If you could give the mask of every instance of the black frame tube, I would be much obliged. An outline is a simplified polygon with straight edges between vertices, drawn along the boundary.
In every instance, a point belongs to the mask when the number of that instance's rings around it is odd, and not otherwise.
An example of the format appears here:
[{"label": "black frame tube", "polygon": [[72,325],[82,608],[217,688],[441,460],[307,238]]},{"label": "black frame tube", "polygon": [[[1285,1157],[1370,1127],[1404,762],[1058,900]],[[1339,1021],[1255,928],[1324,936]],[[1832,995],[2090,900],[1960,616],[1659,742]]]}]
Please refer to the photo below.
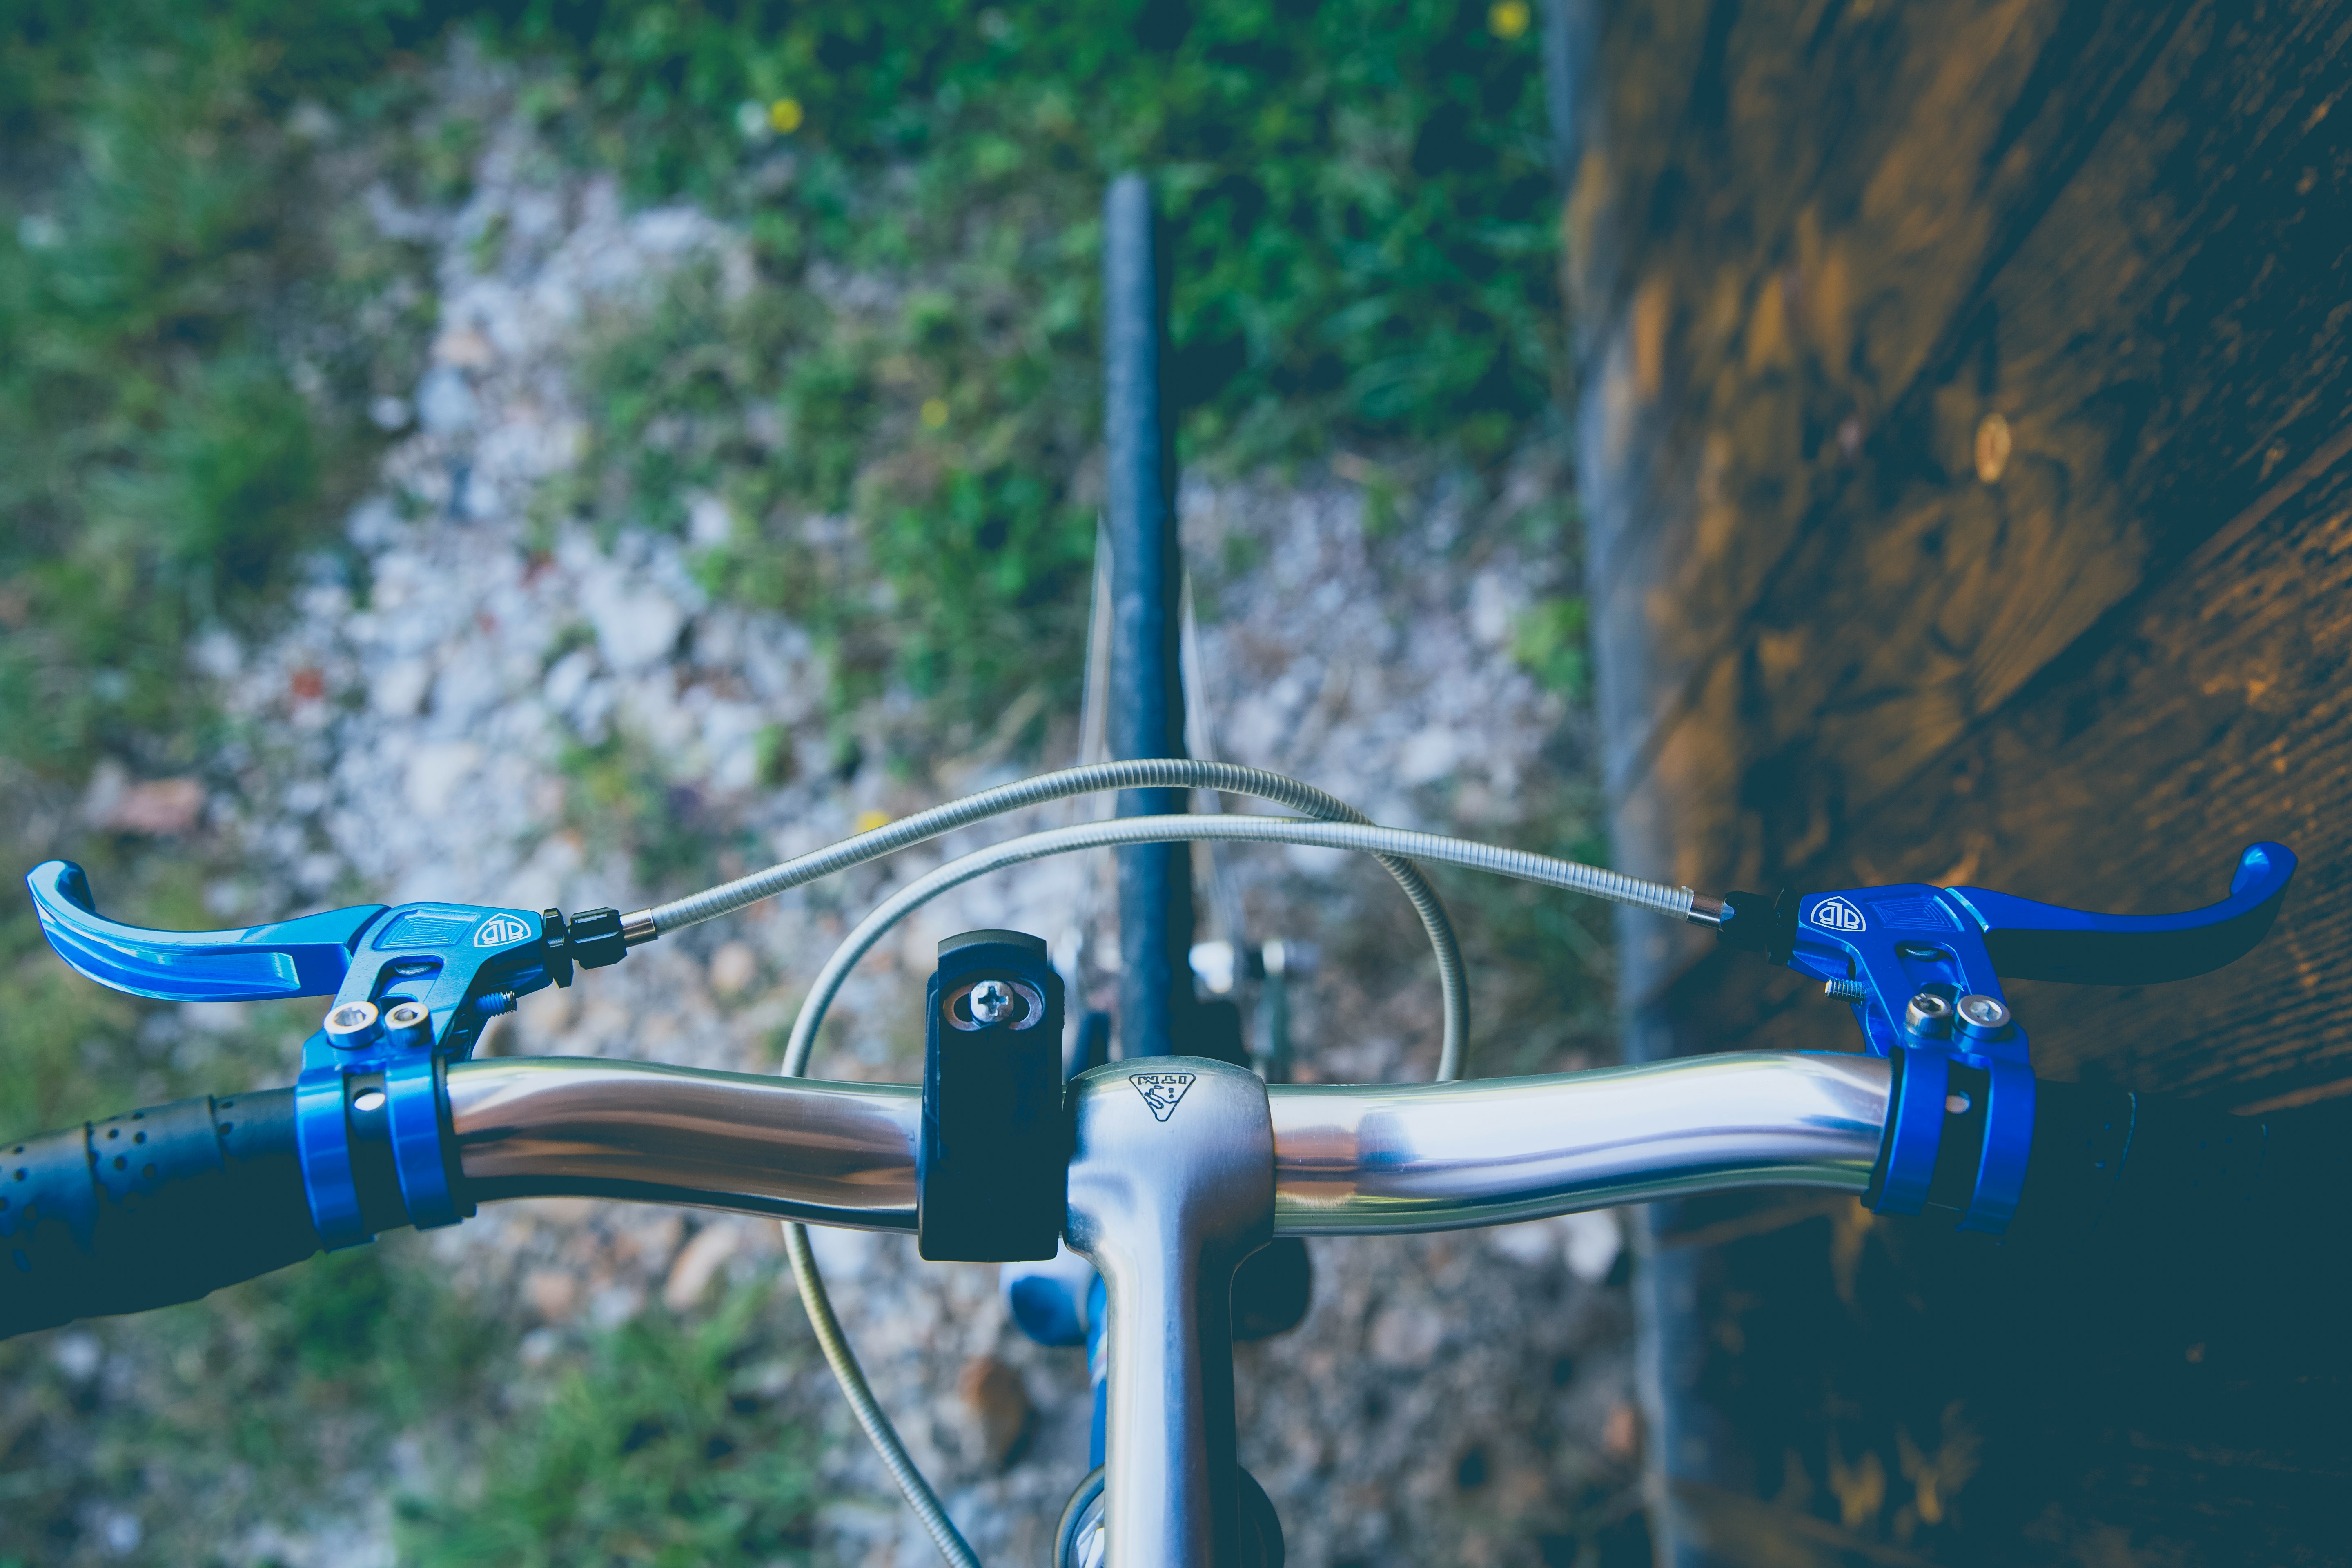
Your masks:
[{"label": "black frame tube", "polygon": [[[1108,531],[1113,555],[1113,631],[1108,738],[1115,759],[1184,756],[1183,700],[1179,657],[1181,575],[1172,435],[1161,381],[1166,336],[1167,274],[1162,239],[1147,181],[1132,173],[1114,180],[1105,200],[1105,337]],[[1122,1058],[1167,1055],[1181,1049],[1193,997],[1188,962],[1194,921],[1189,845],[1128,846],[1118,850],[1121,970],[1118,1027]],[[1120,816],[1179,814],[1188,807],[1184,791],[1129,790],[1118,796]]]}]

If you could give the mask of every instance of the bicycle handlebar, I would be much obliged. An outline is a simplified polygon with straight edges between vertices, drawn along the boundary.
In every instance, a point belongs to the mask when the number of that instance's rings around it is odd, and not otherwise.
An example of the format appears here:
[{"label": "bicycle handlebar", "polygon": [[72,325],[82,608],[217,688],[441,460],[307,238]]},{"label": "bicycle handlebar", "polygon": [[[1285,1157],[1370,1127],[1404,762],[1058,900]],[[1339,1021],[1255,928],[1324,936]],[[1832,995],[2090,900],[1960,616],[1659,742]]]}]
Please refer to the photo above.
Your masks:
[{"label": "bicycle handlebar", "polygon": [[[1895,1069],[1884,1058],[1759,1051],[1548,1077],[1408,1086],[1269,1086],[1277,1235],[1391,1234],[1496,1225],[1646,1199],[1771,1184],[1866,1193],[1880,1158]],[[446,1079],[449,1121],[467,1202],[569,1194],[684,1205],[838,1226],[913,1232],[920,1097],[916,1086],[814,1082],[598,1059],[543,1058],[451,1064]],[[0,1335],[184,1301],[311,1256],[321,1243],[302,1200],[290,1089],[175,1103],[24,1141],[0,1168]],[[2018,1237],[2059,1236],[2204,1211],[2240,1215],[2343,1178],[2352,1153],[2310,1113],[2235,1118],[2123,1090],[2046,1083]]]},{"label": "bicycle handlebar", "polygon": [[912,1232],[917,1228],[916,1152],[922,1098],[919,1085],[834,1083],[587,1058],[538,1058],[454,1063],[447,1073],[450,1124],[467,1191],[478,1201],[530,1196],[602,1196],[719,1209],[839,1227]]}]

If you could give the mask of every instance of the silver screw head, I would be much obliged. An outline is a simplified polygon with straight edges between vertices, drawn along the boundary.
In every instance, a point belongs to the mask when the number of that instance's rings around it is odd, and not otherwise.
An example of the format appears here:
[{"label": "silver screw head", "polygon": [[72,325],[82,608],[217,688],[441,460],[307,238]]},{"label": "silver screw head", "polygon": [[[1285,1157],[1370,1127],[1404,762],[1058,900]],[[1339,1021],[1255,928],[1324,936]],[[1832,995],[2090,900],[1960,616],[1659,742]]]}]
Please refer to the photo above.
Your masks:
[{"label": "silver screw head", "polygon": [[323,1027],[331,1044],[341,1049],[359,1049],[373,1043],[382,1033],[378,1009],[373,1003],[362,1001],[339,1005],[327,1014]]},{"label": "silver screw head", "polygon": [[969,994],[969,1003],[972,1016],[976,1021],[985,1025],[1001,1022],[1011,1014],[1015,1005],[1015,996],[1011,988],[1000,981],[987,980],[976,984]]},{"label": "silver screw head", "polygon": [[2009,1026],[2011,1016],[2010,1009],[1999,998],[1980,994],[1972,994],[1960,997],[1956,1007],[1963,1025],[1974,1032],[1997,1031]]},{"label": "silver screw head", "polygon": [[1913,996],[1906,1006],[1905,1026],[1914,1034],[1941,1035],[1948,1028],[1951,1005],[1944,996],[1931,991],[1921,991]]}]

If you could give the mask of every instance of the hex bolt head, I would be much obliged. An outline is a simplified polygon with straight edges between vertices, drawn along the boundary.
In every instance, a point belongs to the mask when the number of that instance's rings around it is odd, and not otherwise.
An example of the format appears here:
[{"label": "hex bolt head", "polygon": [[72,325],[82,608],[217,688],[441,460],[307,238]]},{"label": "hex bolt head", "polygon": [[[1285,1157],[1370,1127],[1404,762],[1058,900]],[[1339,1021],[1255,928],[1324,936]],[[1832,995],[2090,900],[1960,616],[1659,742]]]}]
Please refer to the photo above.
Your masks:
[{"label": "hex bolt head", "polygon": [[1016,1005],[1016,998],[1011,988],[999,980],[985,980],[973,986],[967,997],[973,1018],[984,1026],[1007,1020]]},{"label": "hex bolt head", "polygon": [[331,1045],[341,1050],[359,1050],[374,1044],[383,1035],[378,1008],[371,1002],[360,1001],[339,1005],[327,1014],[323,1026]]},{"label": "hex bolt head", "polygon": [[2006,1031],[2011,1021],[2011,1012],[2000,998],[1981,994],[1969,994],[1959,998],[1956,1007],[1963,1032],[1978,1037],[1994,1037]]},{"label": "hex bolt head", "polygon": [[384,1013],[383,1020],[387,1036],[394,1045],[405,1048],[420,1047],[431,1044],[431,1014],[427,1008],[414,1001],[404,1001]]},{"label": "hex bolt head", "polygon": [[1939,1037],[1950,1027],[1951,1005],[1944,996],[1930,991],[1921,991],[1911,998],[1906,1009],[1905,1026],[1910,1033]]}]

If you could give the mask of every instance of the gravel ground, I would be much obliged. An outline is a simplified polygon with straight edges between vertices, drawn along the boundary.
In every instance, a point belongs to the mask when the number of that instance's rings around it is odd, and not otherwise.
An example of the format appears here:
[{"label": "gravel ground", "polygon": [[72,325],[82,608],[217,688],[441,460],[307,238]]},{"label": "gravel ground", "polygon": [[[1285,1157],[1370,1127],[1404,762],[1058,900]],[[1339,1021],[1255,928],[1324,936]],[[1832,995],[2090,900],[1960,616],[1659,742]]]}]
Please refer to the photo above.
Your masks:
[{"label": "gravel ground", "polygon": [[[660,757],[676,805],[775,858],[1078,752],[1076,715],[1055,719],[1044,758],[938,758],[925,781],[832,767],[821,656],[794,625],[709,602],[688,568],[695,540],[533,531],[533,500],[577,459],[584,426],[572,374],[583,321],[646,297],[666,270],[699,257],[751,287],[740,237],[688,208],[627,212],[608,183],[556,170],[512,121],[489,139],[469,202],[456,214],[408,211],[378,192],[366,199],[381,226],[438,247],[442,322],[430,369],[407,406],[382,412],[408,429],[347,529],[370,593],[322,578],[264,645],[212,640],[201,651],[239,724],[240,789],[208,803],[212,821],[250,845],[250,873],[208,896],[225,920],[358,900],[447,899],[570,909],[639,899],[626,856],[567,804],[566,750],[625,731]],[[1286,1518],[1293,1563],[1570,1563],[1624,1547],[1636,1436],[1630,1399],[1630,1330],[1613,1215],[1449,1237],[1315,1244],[1315,1306],[1300,1331],[1240,1352],[1242,1451]],[[1188,556],[1198,564],[1196,678],[1216,752],[1309,779],[1390,824],[1492,834],[1559,821],[1584,778],[1581,719],[1521,671],[1508,651],[1514,616],[1549,571],[1493,521],[1565,481],[1531,461],[1499,502],[1408,476],[1402,523],[1369,530],[1367,464],[1347,458],[1300,481],[1194,480],[1182,495]],[[987,1561],[1033,1563],[1084,1458],[1087,1392],[1079,1354],[1030,1346],[1006,1322],[992,1268],[919,1264],[908,1240],[831,1233],[819,1249],[877,1387]],[[635,952],[625,964],[530,999],[486,1047],[769,1070],[799,996],[848,923],[905,879],[1002,834],[1069,819],[1058,807],[971,833]],[[1300,1076],[1338,1081],[1425,1077],[1435,1062],[1433,975],[1404,907],[1376,873],[1327,852],[1250,848],[1226,854],[1223,874],[1251,930],[1320,952],[1295,1008]],[[692,1311],[719,1280],[773,1268],[775,1226],[729,1218],[552,1201],[501,1206],[431,1241],[453,1277],[534,1325],[525,1354],[666,1301]],[[1116,951],[1101,863],[1072,858],[996,877],[940,900],[861,967],[818,1054],[820,1076],[897,1079],[919,1068],[919,996],[939,936],[979,925],[1024,927],[1088,955]],[[817,1562],[919,1564],[930,1552],[838,1405],[815,1405],[821,1368],[779,1372],[806,1388],[829,1433]],[[390,1561],[389,1539],[286,1524],[262,1532],[286,1563]],[[1492,1061],[1560,1063],[1606,1042],[1481,1038]],[[761,735],[780,725],[797,752],[792,784],[759,788]],[[500,224],[508,237],[495,271],[477,270],[478,237]],[[1080,957],[1080,993],[1106,996],[1111,979]],[[747,868],[739,847],[709,868],[712,879]],[[852,723],[899,723],[887,702]]]}]

